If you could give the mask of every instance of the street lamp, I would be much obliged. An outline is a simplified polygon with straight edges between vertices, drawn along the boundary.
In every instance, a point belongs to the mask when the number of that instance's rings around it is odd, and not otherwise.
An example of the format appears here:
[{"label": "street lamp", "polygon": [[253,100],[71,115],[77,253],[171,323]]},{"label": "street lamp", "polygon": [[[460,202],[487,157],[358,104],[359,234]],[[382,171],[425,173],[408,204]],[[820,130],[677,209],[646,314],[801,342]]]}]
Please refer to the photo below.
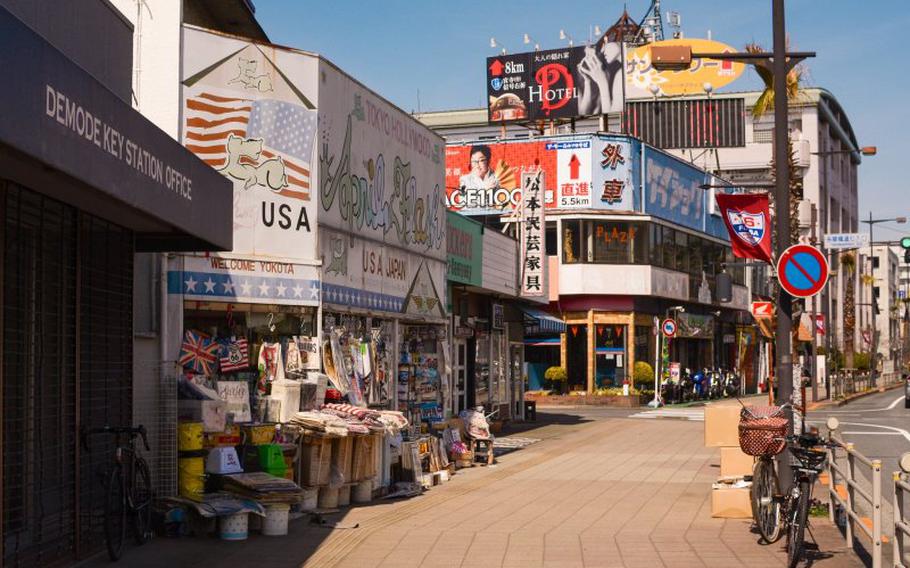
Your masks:
[{"label": "street lamp", "polygon": [[489,44],[492,49],[501,48],[501,53],[504,55],[508,52],[505,46],[500,43],[502,42],[498,42],[495,37],[490,37],[490,41]]},{"label": "street lamp", "polygon": [[523,44],[528,45],[532,43],[534,44],[534,47],[535,51],[539,51],[540,47],[538,43],[534,41],[532,37],[527,33],[523,33]]},{"label": "street lamp", "polygon": [[869,240],[870,278],[872,279],[871,300],[873,307],[871,317],[872,338],[870,371],[872,383],[875,386],[878,354],[878,343],[876,317],[876,309],[877,299],[875,295],[874,272],[875,262],[873,230],[875,224],[889,222],[895,222],[901,224],[907,223],[907,218],[902,216],[901,217],[882,219],[873,219],[871,210],[870,212],[869,219],[860,221],[869,225]]},{"label": "street lamp", "polygon": [[559,34],[559,39],[562,40],[568,40],[568,44],[570,47],[574,46],[574,41],[572,37],[567,33],[566,33],[564,29],[560,29]]},{"label": "street lamp", "polygon": [[857,149],[852,149],[829,151],[810,152],[813,155],[823,156],[841,154],[848,154],[859,153],[868,156],[875,156],[877,153],[877,146],[865,146]]}]

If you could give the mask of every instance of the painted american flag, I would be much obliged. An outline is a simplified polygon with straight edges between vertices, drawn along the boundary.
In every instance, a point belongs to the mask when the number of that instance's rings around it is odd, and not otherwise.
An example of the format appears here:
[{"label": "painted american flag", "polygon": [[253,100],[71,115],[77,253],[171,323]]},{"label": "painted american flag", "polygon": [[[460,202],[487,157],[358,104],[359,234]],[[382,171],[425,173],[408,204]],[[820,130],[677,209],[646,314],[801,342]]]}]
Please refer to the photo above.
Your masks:
[{"label": "painted american flag", "polygon": [[[317,112],[298,105],[278,100],[264,99],[257,100],[225,96],[204,91],[186,99],[186,114],[185,145],[201,159],[216,169],[223,167],[227,160],[226,142],[231,134],[245,138],[263,138],[262,160],[280,156],[285,164],[288,184],[279,193],[288,197],[309,200],[311,179],[310,166],[317,122]],[[258,164],[253,158],[243,157],[240,162],[252,165]]]}]

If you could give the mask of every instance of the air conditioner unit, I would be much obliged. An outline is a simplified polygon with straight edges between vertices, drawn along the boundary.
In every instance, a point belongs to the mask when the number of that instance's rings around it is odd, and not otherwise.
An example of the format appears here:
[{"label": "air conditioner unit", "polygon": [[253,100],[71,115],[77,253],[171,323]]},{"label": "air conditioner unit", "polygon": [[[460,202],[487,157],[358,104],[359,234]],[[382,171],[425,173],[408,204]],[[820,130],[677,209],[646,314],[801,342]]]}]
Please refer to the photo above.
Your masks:
[{"label": "air conditioner unit", "polygon": [[796,146],[796,158],[797,166],[803,168],[808,168],[810,164],[811,152],[809,140],[799,140],[795,142]]}]

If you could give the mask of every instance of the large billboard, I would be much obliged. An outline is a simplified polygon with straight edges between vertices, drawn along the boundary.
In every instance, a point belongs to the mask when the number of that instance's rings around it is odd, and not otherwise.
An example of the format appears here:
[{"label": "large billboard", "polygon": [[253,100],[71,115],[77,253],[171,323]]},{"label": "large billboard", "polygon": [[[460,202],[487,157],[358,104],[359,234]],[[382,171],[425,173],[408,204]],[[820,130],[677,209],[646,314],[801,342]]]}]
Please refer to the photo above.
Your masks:
[{"label": "large billboard", "polygon": [[653,98],[652,89],[656,89],[658,96],[697,95],[704,95],[704,85],[709,83],[714,91],[739,78],[745,70],[745,64],[737,62],[694,57],[689,68],[682,70],[665,70],[659,71],[653,67],[651,60],[651,46],[690,46],[693,53],[735,53],[737,50],[725,44],[711,40],[686,38],[660,41],[627,50],[625,58],[625,93],[627,98]]},{"label": "large billboard", "polygon": [[269,47],[191,27],[184,27],[182,91],[183,144],[202,160],[233,183],[234,239],[233,253],[310,261],[316,259],[316,236],[315,177],[317,113],[316,109],[318,58],[304,53]]},{"label": "large billboard", "polygon": [[594,45],[564,48],[490,57],[486,62],[488,105],[488,122],[496,123],[550,119],[567,119],[583,116],[598,115],[621,111],[623,107],[623,51],[621,43],[599,42]]},{"label": "large billboard", "polygon": [[320,245],[323,258],[324,302],[368,309],[437,318],[445,317],[446,263],[446,207],[444,183],[444,141],[428,128],[374,93],[327,61],[321,58],[319,73],[320,80],[318,186]]},{"label": "large billboard", "polygon": [[541,173],[540,180],[545,209],[586,209],[635,210],[639,202],[634,175],[639,169],[640,143],[623,136],[608,137],[585,135],[580,136],[546,138],[530,141],[481,142],[450,145],[446,148],[446,198],[449,209],[467,215],[501,214],[513,212],[521,204],[521,180],[524,175]]}]

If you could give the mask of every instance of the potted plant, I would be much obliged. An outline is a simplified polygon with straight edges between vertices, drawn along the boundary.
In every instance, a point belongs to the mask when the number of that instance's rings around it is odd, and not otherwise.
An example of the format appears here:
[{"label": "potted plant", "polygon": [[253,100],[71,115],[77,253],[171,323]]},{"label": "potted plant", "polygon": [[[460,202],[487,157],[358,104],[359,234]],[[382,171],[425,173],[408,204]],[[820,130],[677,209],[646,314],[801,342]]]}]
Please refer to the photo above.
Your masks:
[{"label": "potted plant", "polygon": [[566,369],[560,366],[551,366],[545,372],[545,380],[549,382],[551,387],[560,394],[564,393],[568,377]]}]

